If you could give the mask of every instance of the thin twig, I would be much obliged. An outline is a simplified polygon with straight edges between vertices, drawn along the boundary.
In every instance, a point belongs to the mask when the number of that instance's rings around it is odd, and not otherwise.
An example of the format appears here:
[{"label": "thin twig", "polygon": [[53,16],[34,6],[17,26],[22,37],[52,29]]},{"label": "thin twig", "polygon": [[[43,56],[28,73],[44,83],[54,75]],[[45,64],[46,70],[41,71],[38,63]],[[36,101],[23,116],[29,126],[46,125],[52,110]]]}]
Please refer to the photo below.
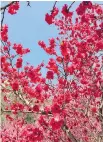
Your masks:
[{"label": "thin twig", "polygon": [[8,4],[0,8],[0,10],[4,10],[5,9],[14,3],[18,1],[13,1]]},{"label": "thin twig", "polygon": [[57,1],[56,0],[51,11],[51,15],[54,10],[57,2]]},{"label": "thin twig", "polygon": [[75,2],[74,0],[68,8],[68,12],[72,6]]},{"label": "thin twig", "polygon": [[7,9],[4,9],[2,14],[1,25],[1,30],[2,28],[4,19],[5,11]]},{"label": "thin twig", "polygon": [[1,21],[1,31],[2,29],[4,18],[6,8],[13,4],[14,3],[16,2],[14,1],[13,1],[8,4],[0,8],[0,11],[3,11]]},{"label": "thin twig", "polygon": [[27,1],[27,6],[31,7],[30,2],[31,1]]},{"label": "thin twig", "polygon": [[[31,111],[27,111],[23,110],[25,111],[18,110],[19,113],[34,113],[44,115],[48,115],[52,116],[52,113],[50,112],[46,113],[45,111],[37,112]],[[1,107],[1,112],[4,113],[12,113],[16,110],[3,110]]]},{"label": "thin twig", "polygon": [[64,124],[64,126],[62,128],[63,132],[64,131],[71,141],[72,142],[78,142],[80,141],[75,138],[75,137],[68,128],[66,124]]}]

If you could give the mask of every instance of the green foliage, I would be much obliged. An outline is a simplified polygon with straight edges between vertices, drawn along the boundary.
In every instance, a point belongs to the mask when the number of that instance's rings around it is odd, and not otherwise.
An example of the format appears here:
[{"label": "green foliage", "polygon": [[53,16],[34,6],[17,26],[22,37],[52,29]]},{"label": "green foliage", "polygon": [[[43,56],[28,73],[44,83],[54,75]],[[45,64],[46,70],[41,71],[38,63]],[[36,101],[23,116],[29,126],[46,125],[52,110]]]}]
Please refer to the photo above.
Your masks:
[{"label": "green foliage", "polygon": [[25,121],[28,123],[34,123],[35,122],[34,118],[32,114],[27,114],[25,118]]}]

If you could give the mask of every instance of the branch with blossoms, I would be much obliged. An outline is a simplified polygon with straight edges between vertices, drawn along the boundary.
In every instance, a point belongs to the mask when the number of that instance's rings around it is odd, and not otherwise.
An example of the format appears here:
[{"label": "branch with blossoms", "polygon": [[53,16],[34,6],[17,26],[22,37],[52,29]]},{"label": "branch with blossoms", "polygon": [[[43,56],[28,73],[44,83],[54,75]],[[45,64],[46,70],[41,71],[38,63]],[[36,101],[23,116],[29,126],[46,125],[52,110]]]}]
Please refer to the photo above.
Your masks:
[{"label": "branch with blossoms", "polygon": [[[54,24],[57,28],[59,32],[57,38],[53,38],[49,39],[49,45],[45,44],[44,41],[39,41],[38,43],[41,47],[49,56],[49,60],[47,64],[42,63],[36,67],[32,66],[29,64],[23,65],[23,59],[24,55],[31,51],[27,48],[25,48],[20,44],[13,44],[9,42],[8,33],[8,25],[3,25],[1,34],[2,44],[1,52],[2,52],[1,60],[2,76],[2,115],[4,115],[6,119],[6,122],[9,122],[9,127],[5,126],[2,131],[3,132],[2,137],[3,141],[24,141],[22,142],[31,141],[42,141],[71,142],[94,142],[94,139],[99,137],[101,139],[102,134],[103,134],[102,130],[103,100],[102,96],[103,90],[103,83],[102,78],[103,74],[102,70],[103,64],[103,53],[102,55],[103,48],[102,21],[93,20],[96,16],[100,16],[103,11],[101,7],[95,5],[91,2],[81,2],[79,6],[75,11],[77,15],[74,23],[73,19],[74,14],[70,9],[74,2],[70,5],[64,5],[60,11],[56,6],[56,1],[53,6],[53,10],[50,14],[46,13],[45,20],[49,25]],[[15,14],[15,6],[13,5],[10,10],[11,14]],[[46,72],[45,76],[42,75],[41,68],[45,68]],[[13,133],[9,129],[13,124]],[[10,136],[14,133],[13,137]]]},{"label": "branch with blossoms", "polygon": [[0,8],[1,13],[2,11],[1,15],[2,13],[1,24],[1,31],[2,29],[3,23],[5,15],[6,10],[8,9],[8,13],[15,14],[16,14],[16,12],[19,8],[19,6],[18,1],[14,2],[16,1],[11,1],[11,2]]},{"label": "branch with blossoms", "polygon": [[7,8],[13,4],[14,3],[16,2],[13,1],[11,2],[10,3],[5,5],[6,6],[1,7],[0,10],[3,10]]}]

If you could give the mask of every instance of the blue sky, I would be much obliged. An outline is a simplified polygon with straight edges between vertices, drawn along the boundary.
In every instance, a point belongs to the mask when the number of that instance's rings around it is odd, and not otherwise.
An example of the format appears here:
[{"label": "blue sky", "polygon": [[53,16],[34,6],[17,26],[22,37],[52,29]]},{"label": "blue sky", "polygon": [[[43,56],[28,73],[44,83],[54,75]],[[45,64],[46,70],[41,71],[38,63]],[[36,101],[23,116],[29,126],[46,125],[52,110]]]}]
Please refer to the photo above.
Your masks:
[{"label": "blue sky", "polygon": [[[42,62],[43,60],[46,62],[47,62],[49,57],[38,45],[38,41],[40,40],[44,40],[47,44],[49,38],[56,37],[58,32],[56,29],[56,27],[52,25],[49,26],[45,21],[45,14],[51,11],[54,4],[54,1],[46,1],[42,2],[38,1],[39,2],[32,2],[30,3],[31,7],[27,7],[27,3],[25,2],[20,2],[20,10],[15,15],[11,15],[7,13],[5,14],[5,18],[4,23],[6,23],[9,27],[9,38],[12,43],[20,43],[26,48],[30,48],[31,52],[27,55],[26,55],[24,59],[25,63],[26,61],[30,63],[32,65],[36,66]],[[63,1],[63,2],[58,1],[56,5],[60,9],[63,5],[67,3],[69,6],[72,2]],[[78,6],[79,2],[76,2],[73,6],[73,11]]]},{"label": "blue sky", "polygon": [[[9,26],[9,38],[12,43],[20,43],[26,48],[30,48],[31,52],[27,55],[26,55],[24,59],[25,63],[26,61],[30,63],[32,65],[36,66],[42,62],[43,60],[46,62],[47,62],[49,57],[48,56],[38,45],[38,41],[41,40],[45,41],[47,44],[49,38],[55,37],[59,34],[56,33],[58,33],[55,26],[51,25],[49,26],[45,21],[45,14],[49,12],[52,8],[54,4],[54,1],[37,1],[30,3],[31,7],[27,7],[27,2],[20,2],[20,10],[15,15],[11,15],[6,12],[4,22],[5,23]],[[64,1],[58,1],[56,5],[59,9],[65,4],[71,5],[70,4],[73,2],[69,1],[70,2]],[[71,11],[76,9],[80,3],[81,2],[75,2],[71,9]],[[3,5],[3,2],[2,3]]]}]

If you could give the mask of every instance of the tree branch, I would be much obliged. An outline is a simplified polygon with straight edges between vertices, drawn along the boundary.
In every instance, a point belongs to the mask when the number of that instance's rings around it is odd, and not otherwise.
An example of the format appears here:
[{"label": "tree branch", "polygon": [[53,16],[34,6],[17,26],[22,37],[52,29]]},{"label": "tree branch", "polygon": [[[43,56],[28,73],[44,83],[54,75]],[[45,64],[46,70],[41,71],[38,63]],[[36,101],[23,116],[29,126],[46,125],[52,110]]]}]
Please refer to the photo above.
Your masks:
[{"label": "tree branch", "polygon": [[79,142],[74,136],[65,124],[62,129],[67,135],[68,137],[71,141],[72,142]]},{"label": "tree branch", "polygon": [[1,25],[1,30],[2,28],[4,19],[5,11],[7,9],[4,9],[2,14]]},{"label": "tree branch", "polygon": [[14,3],[18,1],[13,1],[8,4],[0,8],[0,10],[4,10],[5,9]]},{"label": "tree branch", "polygon": [[4,11],[2,12],[1,25],[1,31],[2,29],[4,18],[6,8],[13,4],[14,3],[16,2],[14,1],[13,1],[8,4],[0,8],[0,11]]},{"label": "tree branch", "polygon": [[[5,110],[1,108],[1,114],[4,113],[12,113],[16,110]],[[41,111],[36,113],[39,114],[44,115],[48,115],[52,116],[52,113],[50,112],[46,113],[45,111]],[[28,111],[24,110],[25,111],[18,110],[19,113],[35,113],[37,112],[32,111]]]},{"label": "tree branch", "polygon": [[51,15],[52,13],[53,12],[57,2],[56,0],[51,11]]},{"label": "tree branch", "polygon": [[68,8],[68,12],[72,6],[75,2],[74,0]]},{"label": "tree branch", "polygon": [[30,2],[31,1],[27,1],[27,6],[31,7]]}]

